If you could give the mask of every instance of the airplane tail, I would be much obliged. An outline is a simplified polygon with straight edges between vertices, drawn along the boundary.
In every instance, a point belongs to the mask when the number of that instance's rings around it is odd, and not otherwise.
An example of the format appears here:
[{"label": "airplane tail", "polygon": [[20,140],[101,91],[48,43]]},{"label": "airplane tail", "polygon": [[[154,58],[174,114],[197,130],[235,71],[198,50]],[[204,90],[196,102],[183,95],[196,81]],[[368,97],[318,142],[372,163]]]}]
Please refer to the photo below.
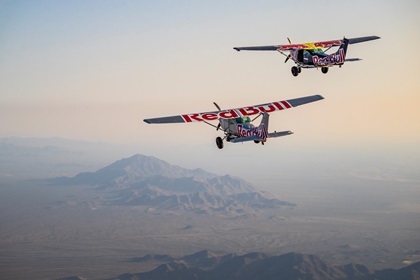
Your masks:
[{"label": "airplane tail", "polygon": [[262,142],[265,142],[267,138],[268,132],[267,134],[268,129],[269,119],[269,114],[265,112],[263,113],[262,114],[262,119],[260,124],[258,127],[258,135]]},{"label": "airplane tail", "polygon": [[347,51],[347,48],[349,43],[349,39],[348,39],[344,37],[340,46],[338,50],[335,54],[337,58],[337,59],[340,63],[344,63],[346,59],[345,59]]},{"label": "airplane tail", "polygon": [[290,135],[294,133],[290,131],[273,132],[269,133],[268,134],[269,115],[268,113],[262,113],[263,115],[263,117],[259,126],[258,127],[260,141],[263,143],[266,142],[267,138],[273,138]]},{"label": "airplane tail", "polygon": [[256,143],[260,143],[264,144],[266,142],[267,138],[274,138],[289,135],[294,133],[290,131],[285,131],[268,133],[269,115],[268,113],[264,112],[262,114],[262,119],[260,124],[258,127],[254,127],[253,134],[254,135],[243,137],[236,137],[230,140],[230,142],[235,143],[240,142],[253,141]]}]

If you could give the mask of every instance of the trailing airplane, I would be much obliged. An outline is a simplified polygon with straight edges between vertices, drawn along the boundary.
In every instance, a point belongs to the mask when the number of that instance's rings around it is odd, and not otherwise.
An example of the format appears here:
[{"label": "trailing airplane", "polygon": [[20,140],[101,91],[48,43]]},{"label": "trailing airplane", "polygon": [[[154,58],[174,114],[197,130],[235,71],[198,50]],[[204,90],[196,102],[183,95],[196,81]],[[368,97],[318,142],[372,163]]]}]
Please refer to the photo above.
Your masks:
[{"label": "trailing airplane", "polygon": [[[286,56],[285,63],[290,59],[294,61],[296,65],[291,68],[292,74],[294,76],[298,76],[302,68],[321,68],[322,73],[326,74],[330,67],[338,65],[340,67],[347,61],[359,61],[359,58],[352,58],[346,59],[347,48],[349,44],[353,44],[373,40],[381,38],[377,36],[368,36],[366,37],[360,37],[348,39],[344,37],[342,40],[335,40],[320,42],[297,44],[292,44],[291,40],[288,37],[289,44],[285,45],[257,46],[253,47],[234,47],[235,50],[239,51],[243,50],[252,51],[277,51]],[[334,46],[340,46],[337,52],[330,54],[325,53]],[[289,50],[289,54],[285,53]]]},{"label": "trailing airplane", "polygon": [[[312,95],[293,99],[243,107],[239,108],[223,110],[215,103],[213,104],[217,107],[217,111],[179,115],[164,117],[144,119],[145,123],[152,124],[181,123],[203,122],[215,128],[224,132],[224,137],[216,137],[216,144],[219,149],[222,149],[224,145],[223,140],[233,143],[252,141],[264,144],[268,138],[274,138],[294,134],[290,131],[272,132],[268,134],[269,117],[269,113],[284,110],[324,99],[321,95]],[[251,123],[262,115],[261,123],[257,126]],[[219,121],[218,125],[210,123],[212,121]],[[257,116],[251,120],[250,116]]]}]

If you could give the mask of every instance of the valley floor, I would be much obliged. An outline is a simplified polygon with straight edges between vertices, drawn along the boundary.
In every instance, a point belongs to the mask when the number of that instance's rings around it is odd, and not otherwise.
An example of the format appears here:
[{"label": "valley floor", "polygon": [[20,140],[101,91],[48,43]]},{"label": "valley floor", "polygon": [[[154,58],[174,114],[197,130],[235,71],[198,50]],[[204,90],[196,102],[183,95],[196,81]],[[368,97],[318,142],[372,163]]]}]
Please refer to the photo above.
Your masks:
[{"label": "valley floor", "polygon": [[131,259],[149,254],[165,254],[180,256],[206,249],[223,254],[234,253],[262,252],[276,255],[293,252],[314,254],[333,264],[360,263],[373,269],[398,268],[420,259],[420,218],[416,209],[391,209],[385,204],[380,212],[378,207],[367,209],[362,202],[348,211],[351,205],[336,205],[331,201],[322,207],[315,207],[315,201],[303,205],[301,200],[296,208],[282,208],[262,211],[242,217],[224,217],[192,214],[187,212],[164,212],[138,207],[102,205],[102,195],[92,188],[46,186],[37,182],[11,182],[0,185],[0,279],[55,279],[68,276],[78,275],[91,279],[104,279],[128,272],[134,273],[149,270],[160,264],[155,262],[149,263],[132,262]]}]

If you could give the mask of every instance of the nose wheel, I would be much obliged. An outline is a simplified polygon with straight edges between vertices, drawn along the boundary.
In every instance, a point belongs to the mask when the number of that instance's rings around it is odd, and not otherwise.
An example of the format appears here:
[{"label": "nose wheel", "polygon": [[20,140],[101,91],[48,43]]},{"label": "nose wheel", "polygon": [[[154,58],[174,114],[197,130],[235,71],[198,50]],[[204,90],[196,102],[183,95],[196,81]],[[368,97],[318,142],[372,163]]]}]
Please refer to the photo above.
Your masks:
[{"label": "nose wheel", "polygon": [[327,67],[322,67],[321,70],[323,74],[329,73],[328,72],[329,68]]},{"label": "nose wheel", "polygon": [[223,139],[221,137],[217,137],[216,140],[216,144],[219,149],[222,149],[224,145],[223,143]]},{"label": "nose wheel", "polygon": [[301,73],[301,68],[296,66],[293,66],[291,69],[291,70],[293,76],[298,76],[299,73]]}]

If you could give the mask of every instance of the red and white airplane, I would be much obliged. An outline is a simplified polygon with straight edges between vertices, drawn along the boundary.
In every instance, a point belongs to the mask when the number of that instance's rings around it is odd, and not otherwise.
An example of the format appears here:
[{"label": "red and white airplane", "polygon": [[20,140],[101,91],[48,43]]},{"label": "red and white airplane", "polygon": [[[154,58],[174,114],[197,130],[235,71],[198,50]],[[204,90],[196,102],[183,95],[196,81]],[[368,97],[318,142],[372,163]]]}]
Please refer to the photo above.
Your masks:
[{"label": "red and white airplane", "polygon": [[[348,45],[373,40],[381,38],[377,36],[367,36],[365,37],[349,38],[351,39],[344,38],[341,40],[333,40],[321,42],[317,42],[298,44],[292,44],[291,40],[287,38],[290,44],[286,45],[257,46],[251,47],[234,47],[235,50],[239,51],[243,50],[252,51],[277,51],[286,56],[285,64],[290,58],[297,64],[291,68],[293,76],[298,76],[302,68],[320,68],[325,75],[330,67],[337,65],[341,67],[346,61],[359,61],[359,58],[346,58],[347,49]],[[325,53],[330,49],[336,46],[340,48],[335,53],[329,54]],[[285,53],[289,50],[289,54]]]},{"label": "red and white airplane", "polygon": [[[216,144],[219,149],[224,148],[223,140],[234,143],[250,141],[264,144],[268,138],[273,138],[292,134],[291,131],[274,132],[268,133],[269,113],[284,110],[324,99],[321,95],[312,95],[293,99],[243,107],[239,108],[225,110],[221,110],[218,105],[214,103],[218,110],[209,112],[187,114],[147,119],[143,119],[145,123],[152,124],[180,123],[203,122],[214,127],[218,130],[221,129],[224,133],[224,137],[216,137]],[[261,123],[257,126],[253,126],[252,121],[262,116]],[[209,122],[212,121],[219,121],[217,126]],[[251,120],[250,116],[256,116]]]}]

